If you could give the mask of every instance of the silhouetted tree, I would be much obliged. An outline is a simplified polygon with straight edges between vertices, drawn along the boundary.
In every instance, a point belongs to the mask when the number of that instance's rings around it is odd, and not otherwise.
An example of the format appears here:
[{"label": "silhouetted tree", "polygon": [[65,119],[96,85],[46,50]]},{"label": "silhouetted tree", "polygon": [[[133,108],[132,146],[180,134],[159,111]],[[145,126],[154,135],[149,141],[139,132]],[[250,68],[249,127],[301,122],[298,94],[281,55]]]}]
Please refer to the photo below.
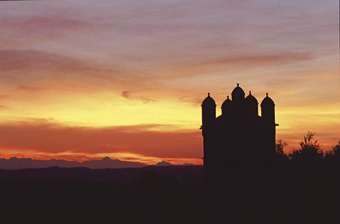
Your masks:
[{"label": "silhouetted tree", "polygon": [[338,144],[333,147],[332,146],[332,151],[333,155],[337,158],[340,158],[340,142],[339,140]]},{"label": "silhouetted tree", "polygon": [[288,156],[294,161],[300,161],[298,162],[307,161],[315,161],[323,158],[323,153],[320,145],[317,140],[313,142],[313,140],[315,133],[307,131],[309,132],[304,136],[304,140],[299,143],[300,145],[300,149],[296,150],[295,150]]},{"label": "silhouetted tree", "polygon": [[340,159],[340,142],[339,140],[338,144],[333,147],[332,146],[332,151],[326,153],[325,155],[325,159],[327,160]]},{"label": "silhouetted tree", "polygon": [[277,139],[276,148],[276,155],[280,156],[284,155],[283,148],[288,145],[285,141],[284,143],[280,138],[278,141]]},{"label": "silhouetted tree", "polygon": [[287,163],[288,161],[289,163],[289,159],[287,155],[287,154],[284,153],[283,148],[288,145],[288,144],[280,139],[278,140],[277,141],[277,142],[275,146],[276,152],[276,161],[278,162],[277,165],[281,164],[282,165]]}]

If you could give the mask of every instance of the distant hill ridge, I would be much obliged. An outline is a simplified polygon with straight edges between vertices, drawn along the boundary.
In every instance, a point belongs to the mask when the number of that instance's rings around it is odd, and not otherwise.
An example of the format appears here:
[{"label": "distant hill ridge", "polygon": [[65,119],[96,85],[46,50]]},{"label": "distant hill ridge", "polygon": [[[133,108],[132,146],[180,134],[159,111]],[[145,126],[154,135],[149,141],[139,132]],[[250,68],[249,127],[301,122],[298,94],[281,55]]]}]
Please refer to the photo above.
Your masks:
[{"label": "distant hill ridge", "polygon": [[[13,170],[25,169],[30,168],[46,168],[55,166],[67,168],[76,167],[85,167],[93,169],[117,168],[139,168],[147,165],[143,163],[123,161],[116,159],[112,160],[110,157],[105,157],[101,160],[95,160],[80,162],[53,159],[49,160],[35,160],[28,158],[18,158],[14,157],[9,159],[0,159],[0,169]],[[169,165],[169,163],[164,162],[164,166],[165,164]],[[162,162],[158,164],[162,165]]]}]

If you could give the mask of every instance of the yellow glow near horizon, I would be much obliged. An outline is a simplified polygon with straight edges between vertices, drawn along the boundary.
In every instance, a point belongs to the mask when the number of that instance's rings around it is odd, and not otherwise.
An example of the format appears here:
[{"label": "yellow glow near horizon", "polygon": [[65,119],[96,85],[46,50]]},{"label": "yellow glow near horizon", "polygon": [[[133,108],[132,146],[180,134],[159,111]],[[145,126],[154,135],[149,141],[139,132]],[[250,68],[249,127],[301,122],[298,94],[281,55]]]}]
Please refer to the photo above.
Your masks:
[{"label": "yellow glow near horizon", "polygon": [[[100,93],[102,94],[91,95],[73,94],[56,96],[54,95],[41,99],[37,98],[34,100],[20,100],[20,102],[9,104],[10,109],[1,111],[2,121],[15,121],[29,119],[44,119],[63,124],[74,126],[100,127],[115,126],[126,126],[146,124],[160,124],[164,126],[162,130],[177,129],[198,129],[200,124],[200,106],[194,107],[189,103],[179,102],[175,99],[166,99],[162,101],[151,101],[147,102],[137,99],[130,100],[113,93]],[[30,98],[35,98],[35,95]]]}]

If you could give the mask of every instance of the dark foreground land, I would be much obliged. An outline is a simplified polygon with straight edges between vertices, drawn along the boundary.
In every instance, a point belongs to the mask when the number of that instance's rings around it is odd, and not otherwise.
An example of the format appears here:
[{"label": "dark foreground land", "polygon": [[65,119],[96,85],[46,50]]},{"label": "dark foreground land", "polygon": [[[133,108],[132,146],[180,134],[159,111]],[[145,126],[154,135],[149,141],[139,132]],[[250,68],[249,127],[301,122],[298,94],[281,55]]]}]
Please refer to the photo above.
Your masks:
[{"label": "dark foreground land", "polygon": [[[240,170],[224,173],[222,177],[207,181],[202,178],[203,167],[190,166],[186,167],[175,166],[169,167],[140,168],[135,170],[121,170],[124,174],[138,172],[138,177],[126,182],[116,183],[112,180],[114,175],[108,170],[98,171],[87,169],[78,172],[78,176],[74,174],[75,170],[56,168],[31,170],[24,175],[7,171],[0,171],[0,223],[128,223],[273,223],[339,223],[340,211],[340,174],[337,170],[288,168],[284,169],[271,168],[265,169]],[[71,179],[64,176],[55,179],[41,178],[44,172],[51,175],[59,172],[74,175]],[[111,175],[111,179],[88,179],[94,172],[98,177],[104,174]],[[110,170],[117,173],[119,170]]]}]

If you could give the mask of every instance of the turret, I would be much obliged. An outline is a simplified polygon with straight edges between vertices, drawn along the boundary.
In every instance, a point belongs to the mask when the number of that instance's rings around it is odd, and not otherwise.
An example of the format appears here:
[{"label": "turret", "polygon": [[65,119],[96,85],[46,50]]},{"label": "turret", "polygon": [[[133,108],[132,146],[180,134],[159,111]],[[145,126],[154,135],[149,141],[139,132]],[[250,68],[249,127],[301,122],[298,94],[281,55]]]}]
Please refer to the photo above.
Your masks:
[{"label": "turret", "polygon": [[229,96],[227,96],[227,98],[223,103],[221,108],[222,112],[222,116],[229,116],[232,112],[232,102],[229,98]]},{"label": "turret", "polygon": [[258,103],[257,99],[253,96],[251,95],[251,91],[249,91],[249,95],[245,98],[245,101],[247,113],[248,116],[254,117],[258,116]]},{"label": "turret", "polygon": [[242,88],[240,86],[239,88],[239,83],[237,83],[237,87],[232,91],[232,101],[233,105],[232,110],[232,116],[237,120],[243,120],[245,113],[245,104],[244,100],[245,94]]},{"label": "turret", "polygon": [[214,127],[216,116],[216,106],[215,101],[211,98],[209,92],[207,97],[206,97],[202,103],[202,128],[201,126],[203,138],[204,156],[203,161],[204,165],[204,169],[205,175],[209,175],[208,174],[214,166],[215,156],[214,152],[213,152],[216,147],[215,146],[214,131]]},{"label": "turret", "polygon": [[275,116],[275,105],[272,99],[268,97],[268,92],[265,97],[261,104],[261,113],[264,123],[264,124],[268,124],[264,127],[263,134],[263,139],[265,143],[264,148],[264,152],[267,152],[268,156],[274,156],[275,154],[275,142],[276,144],[275,135],[276,131]]},{"label": "turret", "polygon": [[269,96],[268,98],[268,93],[266,93],[266,97],[264,99],[261,104],[261,115],[264,120],[269,123],[275,124],[275,105],[273,101]]},{"label": "turret", "polygon": [[203,129],[212,125],[216,117],[216,104],[214,100],[210,97],[210,93],[208,93],[208,95],[204,100],[202,103],[202,127]]},{"label": "turret", "polygon": [[240,86],[239,88],[239,83],[237,83],[237,87],[233,90],[231,96],[232,94],[232,101],[235,102],[239,102],[243,100],[245,96],[245,94],[242,88]]}]

